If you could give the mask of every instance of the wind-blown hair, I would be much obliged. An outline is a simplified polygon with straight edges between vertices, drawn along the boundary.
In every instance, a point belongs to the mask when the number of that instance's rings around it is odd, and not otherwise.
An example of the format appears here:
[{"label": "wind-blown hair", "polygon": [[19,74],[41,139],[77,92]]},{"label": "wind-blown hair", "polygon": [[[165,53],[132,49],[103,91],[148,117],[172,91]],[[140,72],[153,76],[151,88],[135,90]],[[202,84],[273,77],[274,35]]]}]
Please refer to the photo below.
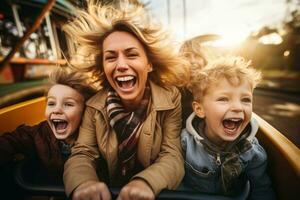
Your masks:
[{"label": "wind-blown hair", "polygon": [[78,59],[73,60],[72,64],[76,69],[91,73],[95,81],[99,81],[100,86],[106,86],[108,83],[105,76],[103,68],[103,41],[109,34],[115,31],[125,31],[135,36],[140,41],[144,48],[149,61],[153,67],[153,71],[149,73],[149,79],[162,86],[172,85],[183,86],[186,82],[188,74],[187,62],[176,53],[176,48],[167,31],[163,30],[161,26],[154,22],[145,6],[137,2],[130,4],[129,1],[120,1],[120,6],[103,4],[95,1],[88,1],[86,10],[78,9],[75,18],[67,24],[63,28],[73,41],[78,44],[78,48],[73,57]]},{"label": "wind-blown hair", "polygon": [[76,71],[73,71],[63,68],[60,67],[55,69],[49,74],[49,80],[48,78],[49,84],[48,91],[52,86],[57,84],[64,85],[65,85],[74,89],[78,92],[84,97],[84,101],[88,100],[88,99],[96,93],[96,89],[87,81],[88,77],[81,73]]},{"label": "wind-blown hair", "polygon": [[249,83],[252,90],[257,86],[261,79],[261,73],[252,67],[250,61],[246,62],[244,58],[240,57],[230,56],[221,57],[220,58],[210,62],[203,68],[199,68],[195,67],[191,68],[191,78],[187,86],[188,89],[193,95],[194,100],[201,101],[209,88],[218,83],[222,79],[224,78],[229,81],[230,84],[234,85],[238,85],[244,82]]},{"label": "wind-blown hair", "polygon": [[180,50],[181,55],[185,57],[189,62],[189,66],[195,65],[201,68],[205,66],[208,62],[216,59],[225,55],[225,52],[224,52],[219,48],[213,45],[213,41],[220,39],[220,36],[216,35],[200,35],[185,41],[184,42],[181,47]]}]

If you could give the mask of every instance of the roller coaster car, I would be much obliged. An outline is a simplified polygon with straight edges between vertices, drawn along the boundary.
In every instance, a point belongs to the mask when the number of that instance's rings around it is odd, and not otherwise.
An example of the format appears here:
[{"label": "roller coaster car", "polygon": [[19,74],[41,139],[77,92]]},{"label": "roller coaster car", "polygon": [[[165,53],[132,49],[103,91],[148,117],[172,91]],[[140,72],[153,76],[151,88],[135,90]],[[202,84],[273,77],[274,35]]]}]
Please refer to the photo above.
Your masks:
[{"label": "roller coaster car", "polygon": [[[253,115],[259,123],[259,130],[257,137],[267,152],[268,156],[268,173],[272,180],[274,189],[277,195],[278,199],[286,200],[289,199],[297,199],[300,194],[300,150],[282,134],[264,120],[254,113]],[[11,131],[21,124],[34,125],[44,120],[44,114],[45,100],[44,96],[39,98],[20,103],[6,108],[0,109],[0,120],[1,124],[0,129],[0,134],[7,131]],[[35,197],[32,199],[40,199],[37,197],[44,196],[61,199],[65,199],[64,190],[62,183],[54,185],[37,185],[30,182],[31,173],[33,172],[30,162],[22,161],[17,163],[14,169],[14,178],[18,185],[20,185],[22,193],[28,197]],[[190,191],[172,191],[164,190],[156,199],[211,199],[213,196]],[[119,188],[110,188],[113,196],[116,197],[119,191]],[[231,198],[219,196],[215,196],[212,198],[223,200]]]}]

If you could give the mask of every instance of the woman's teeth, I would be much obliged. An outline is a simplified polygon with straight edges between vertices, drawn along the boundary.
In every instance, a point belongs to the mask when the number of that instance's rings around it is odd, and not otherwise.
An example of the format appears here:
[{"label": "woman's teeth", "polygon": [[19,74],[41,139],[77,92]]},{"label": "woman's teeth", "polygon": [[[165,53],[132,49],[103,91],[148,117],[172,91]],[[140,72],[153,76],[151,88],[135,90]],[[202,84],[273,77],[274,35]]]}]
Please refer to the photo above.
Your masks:
[{"label": "woman's teeth", "polygon": [[124,76],[122,77],[117,77],[117,81],[122,81],[120,82],[125,81],[129,81],[134,79],[134,76]]},{"label": "woman's teeth", "polygon": [[116,79],[119,86],[119,87],[124,88],[129,88],[133,87],[136,81],[136,78],[133,76],[123,76],[121,77],[117,77]]}]

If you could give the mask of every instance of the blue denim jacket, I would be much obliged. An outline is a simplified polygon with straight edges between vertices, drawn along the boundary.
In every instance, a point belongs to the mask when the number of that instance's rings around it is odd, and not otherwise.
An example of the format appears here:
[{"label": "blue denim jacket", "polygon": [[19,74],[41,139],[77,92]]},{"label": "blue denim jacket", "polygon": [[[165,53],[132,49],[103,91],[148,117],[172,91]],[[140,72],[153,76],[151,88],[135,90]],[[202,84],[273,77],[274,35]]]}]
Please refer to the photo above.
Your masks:
[{"label": "blue denim jacket", "polygon": [[[201,142],[204,138],[199,135],[192,125],[192,121],[197,117],[193,112],[186,121],[186,129],[182,130],[181,140],[185,161],[185,174],[184,183],[196,190],[202,192],[221,195],[223,194],[220,171],[220,167],[222,160],[222,155],[214,156],[208,153],[204,148]],[[265,200],[270,199],[275,199],[274,193],[271,187],[270,179],[266,173],[267,160],[267,156],[262,146],[260,146],[255,136],[258,129],[258,125],[255,119],[253,117],[250,122],[251,128],[251,132],[247,138],[253,146],[249,150],[239,155],[239,160],[242,164],[242,174],[234,181],[232,193],[237,194],[243,190],[248,180],[250,181],[250,186],[251,190],[250,195],[250,199],[261,199]]]}]

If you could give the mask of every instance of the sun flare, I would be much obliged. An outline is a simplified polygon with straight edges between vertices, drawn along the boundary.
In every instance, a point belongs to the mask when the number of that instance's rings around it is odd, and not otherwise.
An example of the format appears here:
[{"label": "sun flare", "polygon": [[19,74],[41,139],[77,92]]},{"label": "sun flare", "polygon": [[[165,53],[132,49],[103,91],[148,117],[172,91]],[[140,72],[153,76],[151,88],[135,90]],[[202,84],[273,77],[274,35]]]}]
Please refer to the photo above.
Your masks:
[{"label": "sun flare", "polygon": [[248,34],[244,33],[245,34],[241,33],[234,32],[232,33],[225,33],[221,34],[220,33],[221,39],[215,41],[212,45],[220,47],[229,48],[235,47],[242,43],[247,38]]}]

